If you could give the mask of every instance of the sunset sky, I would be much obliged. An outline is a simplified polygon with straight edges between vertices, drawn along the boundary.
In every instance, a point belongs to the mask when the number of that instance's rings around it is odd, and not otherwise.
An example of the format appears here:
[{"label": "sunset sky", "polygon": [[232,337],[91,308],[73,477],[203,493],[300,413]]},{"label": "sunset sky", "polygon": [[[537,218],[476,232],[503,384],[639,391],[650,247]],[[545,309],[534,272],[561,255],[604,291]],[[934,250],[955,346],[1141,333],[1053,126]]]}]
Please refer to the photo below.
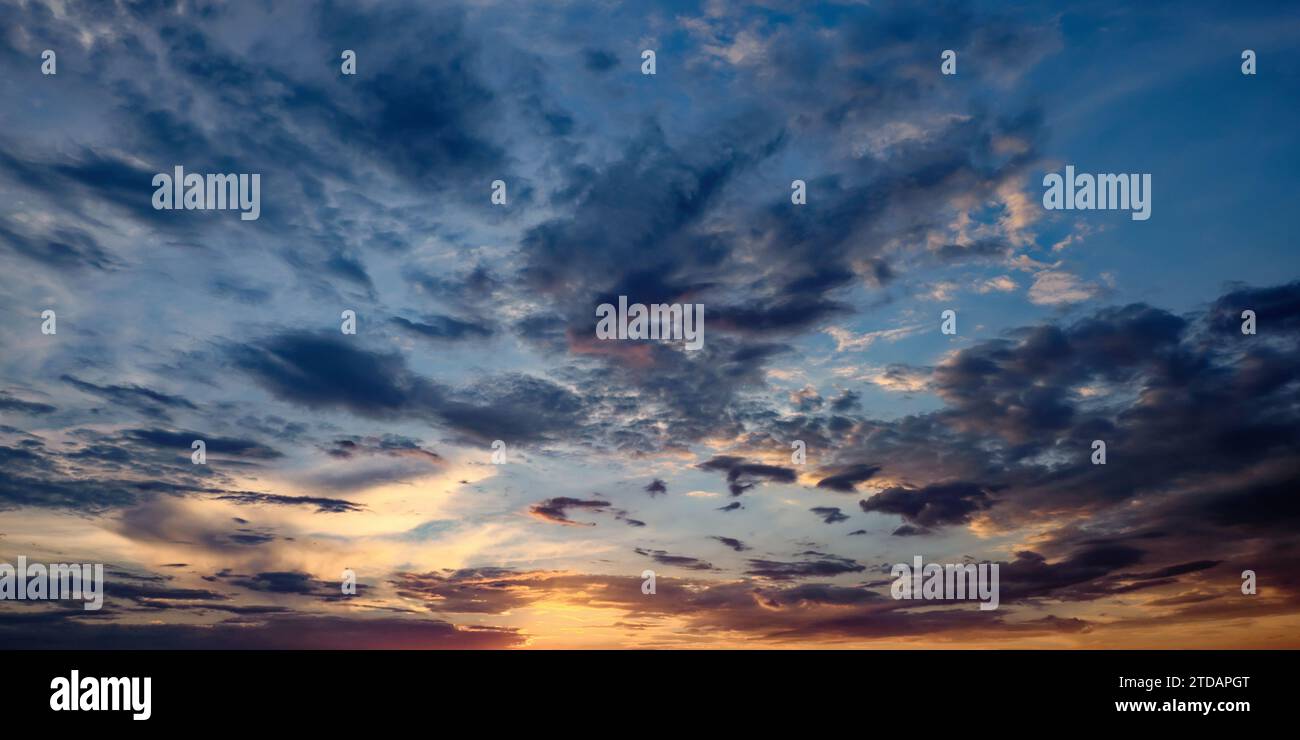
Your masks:
[{"label": "sunset sky", "polygon": [[[1300,175],[1300,15],[1287,3],[727,2],[67,2],[0,2],[0,560],[106,563],[108,595],[98,613],[70,603],[0,601],[0,648],[299,648],[1300,647]],[[891,566],[924,561],[1000,563],[1001,607],[891,599]],[[152,178],[177,166],[199,173],[261,173],[261,218],[243,221],[235,211],[154,210]],[[703,304],[705,345],[595,338],[596,307],[621,295],[633,302]],[[1084,173],[1151,173],[1151,213],[1044,210],[1042,178],[1069,165]],[[957,75],[940,74],[942,50],[957,51]],[[57,75],[41,74],[42,50],[57,52]],[[1242,50],[1257,52],[1258,74],[1242,75]],[[356,51],[357,74],[340,73],[342,50]],[[340,593],[344,569],[357,573],[358,594]],[[794,179],[807,182],[807,205],[790,202]],[[194,439],[206,441],[207,465],[190,462]],[[1257,313],[1257,334],[1241,333],[1241,311]],[[507,183],[507,205],[491,203],[493,180]],[[356,335],[339,331],[344,310],[357,312]],[[1107,442],[1107,464],[1091,463],[1093,440]],[[940,333],[943,311],[956,311],[957,334]],[[57,334],[42,334],[42,311],[56,311]],[[1258,594],[1241,593],[1246,569],[1258,574]],[[656,75],[641,74],[645,49],[656,51]],[[644,570],[656,572],[656,593],[642,593]],[[505,442],[506,463],[493,464],[493,440]]]}]

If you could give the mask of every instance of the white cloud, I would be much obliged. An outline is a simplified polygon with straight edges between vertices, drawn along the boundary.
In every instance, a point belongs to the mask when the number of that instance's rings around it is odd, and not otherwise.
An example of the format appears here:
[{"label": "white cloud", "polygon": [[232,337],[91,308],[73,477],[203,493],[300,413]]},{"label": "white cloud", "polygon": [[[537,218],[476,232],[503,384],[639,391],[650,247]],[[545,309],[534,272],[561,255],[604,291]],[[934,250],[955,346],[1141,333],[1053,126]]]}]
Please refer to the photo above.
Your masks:
[{"label": "white cloud", "polygon": [[887,367],[865,366],[861,367],[851,366],[836,368],[833,372],[836,376],[870,383],[888,391],[907,393],[924,391],[929,385],[930,368],[891,365]]},{"label": "white cloud", "polygon": [[919,332],[923,327],[919,325],[880,330],[861,334],[856,334],[840,327],[830,327],[824,331],[835,339],[837,346],[837,351],[856,350],[864,350],[868,348],[878,340],[893,342]]},{"label": "white cloud", "polygon": [[1071,273],[1059,271],[1045,271],[1035,275],[1035,280],[1029,291],[1029,300],[1036,305],[1060,305],[1079,302],[1092,298],[1100,290],[1096,284],[1084,282]]},{"label": "white cloud", "polygon": [[952,298],[959,288],[957,283],[949,281],[942,281],[928,285],[928,291],[921,294],[922,296],[935,301],[946,301]]},{"label": "white cloud", "polygon": [[977,291],[981,294],[986,294],[992,292],[1011,292],[1017,289],[1018,285],[1010,276],[1003,275],[985,281],[978,287]]}]

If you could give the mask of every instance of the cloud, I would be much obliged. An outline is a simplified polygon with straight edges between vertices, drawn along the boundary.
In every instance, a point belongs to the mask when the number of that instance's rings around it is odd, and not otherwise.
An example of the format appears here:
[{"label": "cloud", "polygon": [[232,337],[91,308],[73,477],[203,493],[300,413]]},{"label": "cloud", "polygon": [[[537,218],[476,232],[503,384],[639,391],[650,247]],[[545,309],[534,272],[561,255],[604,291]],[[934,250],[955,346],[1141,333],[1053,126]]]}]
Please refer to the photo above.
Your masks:
[{"label": "cloud", "polygon": [[357,457],[378,455],[390,457],[411,459],[439,465],[445,462],[442,456],[431,450],[422,447],[417,440],[393,434],[386,434],[379,437],[369,437],[361,438],[355,437],[335,439],[326,450],[327,455],[340,459],[352,459]]},{"label": "cloud", "polygon": [[242,504],[256,504],[286,506],[314,506],[319,513],[340,513],[364,510],[362,506],[346,500],[307,496],[292,496],[251,492],[238,492],[220,495],[215,498],[222,500],[227,500]]},{"label": "cloud", "polygon": [[266,617],[251,621],[246,619],[213,625],[159,624],[80,623],[68,620],[42,625],[9,626],[0,621],[0,643],[11,648],[24,644],[29,649],[67,649],[92,644],[104,649],[135,650],[285,649],[290,650],[371,649],[499,649],[520,646],[524,640],[517,630],[509,628],[458,626],[442,620],[320,615],[288,615]]},{"label": "cloud", "polygon": [[848,493],[855,492],[857,484],[868,481],[883,469],[881,465],[860,463],[840,468],[830,475],[818,481],[817,487],[829,489],[834,491]]},{"label": "cloud", "polygon": [[635,548],[636,553],[650,558],[660,564],[692,570],[715,570],[714,565],[694,557],[674,555],[662,550]]},{"label": "cloud", "polygon": [[809,510],[822,519],[825,524],[833,524],[849,520],[848,516],[843,514],[840,508],[836,507],[814,507]]},{"label": "cloud", "polygon": [[532,505],[529,510],[531,515],[542,520],[561,524],[579,526],[595,526],[595,523],[583,523],[574,521],[568,517],[568,510],[573,508],[595,510],[599,511],[608,509],[610,502],[598,500],[585,500],[568,497],[555,497]]},{"label": "cloud", "polygon": [[1013,292],[1019,287],[1013,279],[1005,275],[986,280],[979,285],[977,292],[984,294],[994,292]]},{"label": "cloud", "polygon": [[80,380],[69,375],[63,375],[61,380],[86,393],[97,396],[110,402],[131,408],[145,415],[165,421],[170,419],[169,412],[176,410],[197,410],[197,406],[190,401],[184,398],[159,392],[137,385],[126,386],[120,385],[101,386]]},{"label": "cloud", "polygon": [[15,397],[8,392],[0,391],[0,410],[8,412],[15,412],[33,415],[40,415],[52,413],[58,409],[54,405],[39,402],[27,401]]},{"label": "cloud", "polygon": [[710,538],[719,542],[737,552],[741,552],[753,549],[741,541],[734,538],[719,536],[710,536]]},{"label": "cloud", "polygon": [[1210,324],[1215,330],[1231,334],[1239,334],[1242,322],[1241,313],[1245,310],[1254,310],[1260,323],[1266,322],[1273,330],[1290,333],[1300,332],[1300,281],[1262,288],[1236,285],[1227,293],[1215,300],[1208,312]]},{"label": "cloud", "polygon": [[431,315],[420,321],[412,321],[402,317],[394,317],[389,320],[391,324],[408,333],[420,337],[435,340],[455,341],[490,337],[494,333],[492,327],[477,323],[443,315]]},{"label": "cloud", "polygon": [[399,355],[369,352],[339,338],[299,333],[288,333],[271,337],[261,342],[231,346],[229,353],[236,367],[248,374],[275,396],[311,407],[336,407],[346,409],[362,416],[381,418],[398,416],[435,403],[440,391],[426,380],[411,373]]},{"label": "cloud", "polygon": [[923,326],[917,325],[875,331],[862,334],[855,334],[839,327],[830,327],[825,330],[836,342],[836,348],[837,352],[866,350],[878,341],[894,342],[916,334],[923,330]]},{"label": "cloud", "polygon": [[118,267],[118,260],[89,233],[76,227],[53,228],[46,234],[37,236],[26,232],[17,224],[8,219],[0,218],[0,243],[8,250],[54,269],[75,268],[89,268],[106,271]]},{"label": "cloud", "polygon": [[810,551],[802,553],[803,559],[796,561],[776,561],[764,559],[750,559],[746,574],[762,578],[778,581],[792,580],[813,577],[829,577],[847,573],[862,572],[866,568],[852,559]]},{"label": "cloud", "polygon": [[528,577],[508,568],[469,568],[425,573],[400,572],[394,575],[393,582],[400,597],[422,599],[428,609],[435,612],[501,614],[530,605],[543,597],[531,588],[519,586],[528,584]]},{"label": "cloud", "polygon": [[535,441],[557,431],[574,429],[579,426],[582,401],[570,391],[548,381],[520,374],[503,375],[456,392],[411,371],[399,354],[366,351],[340,337],[286,332],[255,343],[236,345],[228,349],[233,363],[278,398],[312,408],[338,408],[372,419],[431,418],[479,441],[508,438],[517,442]]},{"label": "cloud", "polygon": [[1041,272],[1036,275],[1028,293],[1029,301],[1037,305],[1055,306],[1087,301],[1097,295],[1100,289],[1097,285],[1085,282],[1073,274],[1054,270]]},{"label": "cloud", "polygon": [[209,436],[196,432],[178,432],[159,429],[129,429],[121,433],[124,437],[134,442],[160,450],[182,452],[187,458],[194,440],[203,440],[208,454],[255,460],[271,460],[282,457],[284,454],[255,440]]},{"label": "cloud", "polygon": [[725,471],[731,495],[738,496],[764,480],[773,482],[792,483],[797,477],[793,469],[758,463],[751,463],[735,456],[717,456],[695,466],[703,470]]},{"label": "cloud", "polygon": [[869,499],[860,501],[860,508],[867,513],[875,512],[901,515],[910,524],[923,528],[965,523],[969,521],[972,514],[987,508],[993,503],[986,488],[967,482],[954,482],[943,484],[936,484],[917,489],[893,487],[878,492]]}]

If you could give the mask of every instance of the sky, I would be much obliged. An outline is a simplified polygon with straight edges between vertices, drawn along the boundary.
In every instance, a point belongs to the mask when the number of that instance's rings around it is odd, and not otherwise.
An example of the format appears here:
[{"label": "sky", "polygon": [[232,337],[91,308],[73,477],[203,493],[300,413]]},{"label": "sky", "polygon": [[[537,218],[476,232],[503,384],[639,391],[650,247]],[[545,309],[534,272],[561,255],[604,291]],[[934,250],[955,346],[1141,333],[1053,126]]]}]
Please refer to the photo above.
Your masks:
[{"label": "sky", "polygon": [[[478,2],[3,2],[0,22],[0,561],[105,563],[104,609],[68,602],[0,601],[0,645],[9,648],[1252,648],[1300,646],[1300,259],[1295,248],[1300,122],[1300,15],[1283,3],[988,3]],[[998,563],[1001,604],[893,599],[891,568],[920,556],[926,563]],[[1077,172],[1150,174],[1151,215],[1044,208],[1044,175]],[[596,338],[596,307],[616,300],[703,305],[705,343]],[[258,173],[261,217],[244,221],[235,210],[155,210],[154,174]],[[56,74],[41,73],[45,49],[56,52]],[[943,51],[956,51],[956,74],[941,71]],[[1256,74],[1242,74],[1245,49],[1255,51]],[[355,74],[342,73],[343,50],[355,52]]]}]

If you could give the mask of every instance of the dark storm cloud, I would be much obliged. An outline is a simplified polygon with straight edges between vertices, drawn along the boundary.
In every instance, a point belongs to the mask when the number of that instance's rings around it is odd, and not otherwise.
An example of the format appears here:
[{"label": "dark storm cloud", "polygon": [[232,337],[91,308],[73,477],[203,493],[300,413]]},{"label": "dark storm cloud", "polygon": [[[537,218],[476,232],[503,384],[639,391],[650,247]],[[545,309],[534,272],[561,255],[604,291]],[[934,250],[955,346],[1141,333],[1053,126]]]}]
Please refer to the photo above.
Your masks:
[{"label": "dark storm cloud", "polygon": [[712,312],[715,325],[735,332],[759,334],[787,333],[805,330],[836,314],[848,314],[851,306],[834,301],[804,296],[781,298],[775,303],[765,300],[746,306],[722,306]]},{"label": "dark storm cloud", "polygon": [[394,317],[389,321],[395,326],[412,335],[434,340],[453,341],[490,337],[494,333],[492,327],[443,315],[430,315],[419,321],[412,321],[402,317]]},{"label": "dark storm cloud", "polygon": [[187,399],[157,391],[137,385],[112,385],[102,386],[81,380],[69,375],[64,375],[59,379],[83,392],[135,410],[145,415],[166,421],[170,419],[169,412],[177,410],[197,410],[197,406]]},{"label": "dark storm cloud", "polygon": [[741,458],[733,456],[717,456],[695,466],[699,469],[713,471],[725,471],[731,495],[738,496],[764,480],[783,483],[793,483],[797,478],[796,472],[789,468],[757,463],[750,463]]},{"label": "dark storm cloud", "polygon": [[102,649],[140,650],[275,649],[498,649],[520,646],[527,638],[515,629],[488,627],[460,627],[441,620],[328,616],[292,614],[258,618],[251,621],[247,618],[207,625],[158,624],[152,625],[91,623],[71,619],[47,620],[43,623],[11,626],[6,619],[0,618],[0,644],[9,649],[72,649],[92,645]]},{"label": "dark storm cloud", "polygon": [[271,336],[261,342],[229,347],[231,361],[278,398],[314,408],[340,408],[368,418],[431,418],[477,440],[507,439],[527,443],[579,426],[584,401],[572,392],[549,381],[520,374],[503,375],[454,392],[411,371],[400,354],[365,351],[340,336],[290,333]]},{"label": "dark storm cloud", "polygon": [[[1095,600],[1143,590],[1189,594],[1177,604],[1209,603],[1197,595],[1209,578],[1233,581],[1235,574],[1220,572],[1218,564],[1266,561],[1290,540],[1300,512],[1287,493],[1300,471],[1300,437],[1293,368],[1300,357],[1300,338],[1285,326],[1290,296],[1300,285],[1237,290],[1202,314],[1174,315],[1142,304],[1101,309],[1072,322],[1029,327],[960,350],[936,368],[934,386],[948,405],[939,411],[887,422],[854,420],[836,457],[889,459],[892,473],[911,483],[887,489],[862,502],[863,511],[898,514],[905,522],[892,532],[898,536],[922,535],[969,523],[978,514],[992,527],[1049,526],[1038,553],[1022,553],[1003,566],[1004,601],[1048,595],[1056,599]],[[1240,335],[1239,301],[1268,306],[1281,324],[1270,336]],[[1051,521],[1063,513],[1095,521],[1093,532]],[[1110,457],[1106,466],[1091,464],[1093,439],[1105,439]],[[1300,582],[1279,582],[1284,599],[1300,598]],[[1101,397],[1077,393],[1083,385],[1107,389]],[[1228,340],[1206,340],[1221,331]]]},{"label": "dark storm cloud", "polygon": [[426,407],[436,401],[439,391],[427,381],[409,371],[400,355],[369,352],[339,338],[301,333],[290,333],[271,337],[260,343],[232,346],[229,353],[235,366],[248,374],[277,397],[311,407],[339,407],[370,418],[386,418],[409,412],[413,408]]},{"label": "dark storm cloud", "polygon": [[852,411],[860,407],[861,403],[861,397],[859,393],[851,390],[845,390],[841,395],[834,399],[831,404],[831,410],[838,413],[844,413]]},{"label": "dark storm cloud", "polygon": [[[878,286],[892,279],[893,269],[879,257],[880,244],[931,229],[939,233],[946,224],[932,206],[960,192],[992,195],[1000,183],[1011,182],[1035,159],[1034,146],[1040,124],[1033,112],[994,120],[982,113],[951,123],[942,133],[893,148],[889,157],[858,156],[825,175],[809,179],[809,203],[790,209],[787,197],[773,196],[741,226],[763,252],[759,264],[770,279],[762,292],[745,302],[730,299],[716,315],[727,329],[739,332],[785,332],[811,326],[845,309],[832,293],[862,278]],[[800,139],[804,137],[850,138],[854,132],[891,125],[901,111],[914,111],[926,101],[945,98],[938,78],[915,73],[914,67],[937,41],[922,31],[939,27],[983,49],[989,63],[978,74],[1014,74],[1055,42],[1053,28],[1036,29],[1019,20],[990,20],[979,13],[897,7],[867,8],[830,34],[811,16],[797,16],[793,22],[745,27],[745,34],[757,34],[764,51],[726,70],[745,79],[745,90],[768,105]],[[703,43],[723,43],[741,30],[731,18],[706,18],[693,29]],[[1003,157],[992,151],[992,141],[1009,136],[1026,142],[1026,151]],[[991,35],[973,17],[1005,30]],[[881,49],[881,53],[858,55],[861,48]],[[970,23],[953,23],[953,16],[966,16]],[[979,252],[991,252],[993,247],[978,243]],[[907,213],[902,222],[887,213]],[[892,29],[907,29],[903,35],[891,35]]]},{"label": "dark storm cloud", "polygon": [[602,511],[607,509],[611,505],[608,501],[579,499],[568,497],[554,497],[532,505],[529,510],[532,515],[543,520],[566,525],[595,526],[592,522],[578,522],[569,518],[568,510],[573,508]]},{"label": "dark storm cloud", "polygon": [[[88,204],[99,203],[110,204],[139,220],[155,223],[163,221],[146,196],[152,192],[151,183],[154,173],[118,155],[100,153],[89,147],[78,147],[75,152],[45,155],[24,151],[15,141],[0,138],[0,175],[46,196],[86,220],[87,226],[96,223],[82,214]],[[112,266],[112,258],[93,242],[77,236],[82,232],[77,226],[65,226],[44,239],[55,251],[42,262],[53,262],[53,267],[77,264],[103,268]],[[73,237],[70,244],[59,244],[58,234]],[[19,235],[18,251],[23,252],[23,237]]]},{"label": "dark storm cloud", "polygon": [[106,606],[111,609],[119,606],[119,600],[131,601],[138,606],[156,610],[199,608],[218,608],[229,607],[230,597],[226,594],[206,589],[187,588],[171,585],[170,578],[154,576],[142,576],[110,569],[106,573],[104,588]]},{"label": "dark storm cloud", "polygon": [[340,582],[331,583],[317,579],[306,573],[295,571],[267,571],[248,576],[238,576],[224,579],[232,585],[249,590],[273,593],[315,596],[331,596],[342,591]]},{"label": "dark storm cloud", "polygon": [[[354,87],[355,104],[335,118],[337,135],[418,184],[442,185],[441,177],[449,177],[477,182],[484,171],[506,174],[507,154],[491,132],[503,110],[497,95],[480,76],[480,45],[467,35],[462,11],[456,7],[424,8],[412,5],[365,9],[334,1],[320,8],[317,17],[324,38],[345,38],[367,58],[357,71],[368,83]],[[308,104],[333,107],[322,94],[313,92]]]},{"label": "dark storm cloud", "polygon": [[[515,161],[502,142],[523,140],[510,122],[541,107],[552,122],[570,117],[545,95],[539,75],[512,80],[505,96],[486,81],[501,59],[485,60],[479,33],[467,30],[464,9],[413,4],[365,9],[332,3],[271,18],[268,10],[213,6],[198,14],[71,3],[57,20],[43,16],[36,5],[14,9],[0,51],[16,63],[32,55],[32,44],[54,44],[61,65],[75,69],[103,126],[112,132],[112,147],[91,143],[60,146],[56,152],[38,138],[0,140],[0,177],[42,197],[37,205],[68,215],[57,229],[21,229],[0,214],[3,247],[53,267],[113,268],[120,262],[96,240],[105,228],[103,210],[146,226],[172,244],[206,249],[225,240],[249,242],[249,234],[218,215],[154,211],[148,196],[154,171],[182,163],[191,171],[260,172],[264,182],[262,212],[251,241],[264,234],[280,233],[284,245],[266,249],[295,271],[302,288],[319,297],[354,288],[372,300],[379,296],[367,265],[369,250],[404,251],[436,216],[411,216],[383,196],[388,187],[436,189],[444,200],[486,203],[484,171],[511,182],[513,202],[526,203],[533,188],[512,170]],[[218,29],[251,25],[267,28],[289,22],[296,33],[232,45]],[[339,83],[336,40],[345,36],[364,59],[354,85]],[[232,274],[212,283],[217,294],[255,303],[268,298],[263,288],[245,286]],[[68,30],[80,25],[109,29],[90,44]],[[344,182],[355,188],[346,210],[336,207],[333,196]],[[506,53],[498,38],[489,47],[489,54]],[[518,63],[538,64],[527,56]]]},{"label": "dark storm cloud", "polygon": [[842,513],[841,509],[837,507],[814,507],[809,510],[815,514],[827,524],[833,524],[849,520],[848,516]]},{"label": "dark storm cloud", "polygon": [[0,447],[0,462],[4,463],[6,474],[0,477],[0,509],[10,509],[23,507],[60,508],[89,513],[97,513],[109,509],[133,504],[140,494],[127,482],[112,480],[84,479],[71,479],[54,476],[35,476],[23,474],[9,464],[16,462],[14,452],[11,448]]},{"label": "dark storm cloud", "polygon": [[353,511],[361,511],[365,507],[346,500],[308,496],[293,496],[252,492],[232,492],[215,497],[221,500],[227,500],[242,504],[259,504],[285,506],[315,506],[317,512],[326,513],[343,513]]},{"label": "dark storm cloud", "polygon": [[737,552],[741,552],[753,549],[741,541],[734,538],[719,536],[710,536],[710,538],[719,542]]},{"label": "dark storm cloud", "polygon": [[22,400],[5,391],[0,391],[0,411],[13,412],[34,415],[50,414],[58,409],[54,406],[46,403]]},{"label": "dark storm cloud", "polygon": [[[243,504],[294,505],[315,506],[320,513],[356,510],[360,506],[344,500],[305,496],[292,496],[232,489],[230,479],[219,471],[220,466],[194,466],[190,459],[190,442],[205,435],[156,429],[128,429],[109,433],[78,429],[70,436],[78,442],[50,449],[34,434],[14,447],[0,446],[0,466],[8,475],[0,486],[0,507],[29,506],[64,508],[94,513],[141,504],[161,496],[180,497],[211,497]],[[255,466],[266,465],[282,457],[281,453],[254,440],[207,436],[207,443],[214,462]],[[249,542],[248,533],[239,533],[234,541]]]},{"label": "dark storm cloud", "polygon": [[849,606],[882,601],[883,597],[874,591],[860,587],[844,587],[825,584],[807,583],[780,589],[766,588],[759,593],[764,604],[774,608],[805,605],[842,605]]},{"label": "dark storm cloud", "polygon": [[860,508],[865,512],[875,512],[901,515],[907,522],[918,527],[925,528],[965,523],[970,520],[971,515],[992,505],[992,500],[984,487],[968,482],[952,482],[932,485],[917,489],[894,487],[880,491],[869,499],[860,501]]},{"label": "dark storm cloud", "polygon": [[887,162],[867,157],[846,165],[844,173],[808,182],[809,191],[816,194],[806,205],[791,209],[787,200],[774,199],[748,218],[747,230],[761,249],[761,260],[770,275],[749,305],[731,303],[713,312],[725,329],[741,332],[787,332],[812,328],[849,309],[835,294],[863,278],[881,285],[894,274],[880,254],[882,245],[910,233],[939,232],[946,226],[935,212],[927,212],[920,204],[944,202],[958,193],[976,192],[992,196],[1001,183],[1014,181],[1033,159],[1031,151],[1002,161],[998,167],[988,167],[987,162],[999,160],[989,150],[991,140],[1008,135],[1033,140],[1037,124],[1034,118],[995,121],[980,115],[951,123],[941,134],[902,148]]},{"label": "dark storm cloud", "polygon": [[[1179,510],[1156,503],[1127,513],[1130,531],[1150,530],[1160,517],[1197,522],[1195,532],[1206,526],[1270,526],[1295,519],[1279,492],[1297,465],[1296,401],[1289,368],[1300,355],[1294,333],[1280,332],[1258,341],[1236,334],[1229,344],[1204,342],[1199,317],[1180,317],[1141,304],[1101,309],[1070,324],[1033,326],[960,350],[934,370],[934,387],[948,405],[939,411],[886,422],[853,419],[833,457],[888,459],[894,475],[917,482],[891,488],[863,502],[864,510],[902,515],[905,522],[894,534],[922,534],[941,527],[964,524],[984,511],[995,525],[1040,521],[1043,509],[1102,512],[1128,499],[1164,496],[1171,482],[1209,474],[1225,483],[1183,498]],[[1109,466],[1090,464],[1092,440],[1105,439],[1110,453]],[[1259,290],[1261,305],[1285,305],[1285,288]],[[1095,400],[1076,391],[1082,386],[1127,389]],[[1213,309],[1204,318],[1212,325],[1226,309]],[[1050,466],[1034,458],[1044,452],[1056,458]],[[1170,550],[1169,557],[1192,554]]]},{"label": "dark storm cloud", "polygon": [[1198,560],[1169,566],[1144,573],[1133,574],[1122,576],[1138,580],[1149,580],[1164,579],[1176,576],[1203,571],[1218,566],[1223,561],[1207,560]]},{"label": "dark storm cloud", "polygon": [[[572,296],[575,284],[586,289],[575,296],[584,302],[620,288],[631,302],[664,302],[683,293],[690,283],[657,279],[641,286],[633,277],[672,276],[689,268],[716,265],[726,255],[726,246],[694,230],[716,202],[724,186],[739,172],[771,154],[779,145],[782,135],[760,113],[700,141],[686,152],[673,150],[659,126],[647,126],[624,149],[621,159],[596,172],[583,168],[573,169],[571,215],[551,220],[530,229],[521,245],[528,260],[524,275],[538,290]],[[583,327],[594,324],[594,316],[583,321]]]},{"label": "dark storm cloud", "polygon": [[573,434],[585,425],[583,413],[587,405],[587,400],[565,387],[544,379],[522,374],[512,373],[495,376],[459,390],[451,398],[444,398],[436,408],[437,417],[451,427],[475,439],[487,441],[498,439],[527,442],[545,439],[560,434]]},{"label": "dark storm cloud", "polygon": [[935,250],[936,258],[946,262],[953,262],[982,259],[1005,256],[1011,251],[1010,246],[1004,241],[1000,239],[983,239],[964,244],[947,244]]},{"label": "dark storm cloud", "polygon": [[855,464],[838,469],[832,474],[818,481],[817,487],[824,488],[840,492],[850,493],[856,491],[856,485],[869,480],[882,470],[883,466],[872,464]]},{"label": "dark storm cloud", "polygon": [[364,506],[346,500],[311,496],[296,496],[191,485],[183,483],[171,483],[160,480],[149,480],[130,484],[134,490],[144,493],[163,493],[178,496],[193,494],[211,494],[212,499],[230,501],[243,505],[308,506],[315,507],[319,513],[338,513],[363,510]]},{"label": "dark storm cloud", "polygon": [[[1250,491],[1276,484],[1297,461],[1295,451],[1300,443],[1295,417],[1300,412],[1286,368],[1300,358],[1296,335],[1288,334],[1257,343],[1205,344],[1186,319],[1141,305],[1103,310],[1068,327],[1038,327],[1021,333],[1017,341],[988,342],[963,351],[936,371],[937,389],[952,405],[941,417],[958,428],[994,434],[1006,442],[998,457],[1005,467],[986,471],[994,484],[1010,486],[993,513],[1002,516],[1030,516],[1031,508],[1051,500],[1055,506],[1103,507],[1167,490],[1168,482],[1202,474],[1235,479],[1236,494],[1220,493],[1218,507],[1246,512]],[[1137,395],[1121,397],[1112,409],[1085,405],[1073,391],[1080,385],[1130,383]],[[1027,455],[1054,449],[1066,463],[1049,468],[1022,461]],[[1108,466],[1092,465],[1088,456],[1094,439],[1108,442]],[[1227,497],[1239,497],[1240,507],[1223,504]]]},{"label": "dark storm cloud", "polygon": [[1162,362],[1166,371],[1195,371],[1180,365],[1197,360],[1179,353],[1179,342],[1187,325],[1184,319],[1144,305],[1136,304],[1120,308],[1107,308],[1066,328],[1048,325],[1025,329],[1016,340],[995,340],[961,351],[950,361],[942,364],[934,371],[935,390],[950,405],[953,420],[979,430],[999,433],[1014,444],[1033,444],[1033,440],[1049,440],[1076,422],[1077,407],[1070,397],[1072,386],[1086,382],[1124,382]]},{"label": "dark storm cloud", "polygon": [[635,548],[634,552],[652,559],[659,564],[683,568],[691,570],[715,570],[714,566],[706,561],[690,556],[675,555],[662,550]]},{"label": "dark storm cloud", "polygon": [[1242,336],[1240,330],[1243,323],[1242,312],[1249,309],[1255,312],[1258,336],[1269,337],[1275,332],[1300,332],[1300,281],[1287,284],[1264,288],[1240,286],[1217,299],[1209,309],[1209,323],[1214,330],[1236,337]]},{"label": "dark storm cloud", "polygon": [[1038,553],[1026,551],[1016,553],[1016,558],[1000,566],[1000,585],[1003,601],[1009,603],[1022,599],[1052,595],[1057,598],[1093,599],[1115,590],[1113,584],[1108,585],[1104,579],[1117,571],[1140,563],[1145,555],[1142,549],[1122,545],[1110,545],[1082,549],[1062,561],[1051,563]]},{"label": "dark storm cloud", "polygon": [[203,440],[208,454],[212,454],[257,460],[272,460],[284,456],[281,452],[254,440],[216,437],[196,432],[172,431],[157,429],[130,429],[122,432],[123,437],[142,445],[165,451],[181,451],[188,457],[194,440]]},{"label": "dark storm cloud", "polygon": [[[807,97],[807,80],[793,78],[790,70],[805,66],[761,60],[755,80],[764,110],[688,144],[670,143],[659,128],[647,124],[607,162],[574,166],[559,199],[571,213],[530,228],[521,243],[528,262],[521,274],[531,287],[551,296],[568,325],[567,351],[635,371],[588,385],[589,393],[629,392],[684,440],[743,432],[736,399],[746,391],[764,387],[763,367],[780,348],[761,337],[793,336],[853,310],[844,297],[865,279],[879,285],[894,273],[878,253],[886,243],[948,228],[950,219],[931,207],[974,192],[991,198],[1000,187],[1017,181],[1035,157],[1033,144],[1040,121],[1033,114],[1000,118],[979,114],[948,124],[942,131],[899,148],[887,161],[864,157],[809,183],[814,196],[805,206],[790,208],[788,193],[735,197],[754,185],[754,168],[790,148],[790,129],[813,127],[820,135],[863,126],[862,116],[895,114],[916,105],[915,75],[886,76],[865,87],[855,67],[863,63],[853,54],[843,55],[847,30],[840,34],[803,36],[807,48],[782,48],[789,35],[773,32],[773,41],[793,58],[844,58],[822,82],[840,95]],[[607,346],[593,341],[593,307],[621,295],[641,303],[706,301],[713,333],[696,362],[680,362],[680,354],[652,344],[623,343]],[[643,432],[648,424],[623,431],[620,448],[653,449],[666,443]],[[1004,137],[1027,142],[1024,150],[1010,156],[993,152],[993,142]],[[525,338],[555,352],[559,341],[554,331],[535,336],[531,329]],[[838,436],[853,420],[838,418],[820,437]],[[844,397],[835,410],[843,414],[854,407],[853,397]],[[681,389],[708,388],[707,394]],[[726,352],[713,349],[727,341]]]},{"label": "dark storm cloud", "polygon": [[572,520],[568,513],[568,509],[583,509],[595,512],[612,514],[613,518],[633,527],[646,527],[646,522],[631,517],[629,512],[623,509],[611,508],[610,502],[599,500],[585,500],[568,497],[556,497],[531,505],[528,511],[531,515],[542,520],[566,525],[595,526],[592,522],[580,522]]},{"label": "dark storm cloud", "polygon": [[767,579],[781,581],[815,577],[830,577],[847,573],[862,572],[866,568],[851,559],[813,551],[801,553],[802,559],[798,561],[776,561],[764,559],[750,559],[746,574]]}]

